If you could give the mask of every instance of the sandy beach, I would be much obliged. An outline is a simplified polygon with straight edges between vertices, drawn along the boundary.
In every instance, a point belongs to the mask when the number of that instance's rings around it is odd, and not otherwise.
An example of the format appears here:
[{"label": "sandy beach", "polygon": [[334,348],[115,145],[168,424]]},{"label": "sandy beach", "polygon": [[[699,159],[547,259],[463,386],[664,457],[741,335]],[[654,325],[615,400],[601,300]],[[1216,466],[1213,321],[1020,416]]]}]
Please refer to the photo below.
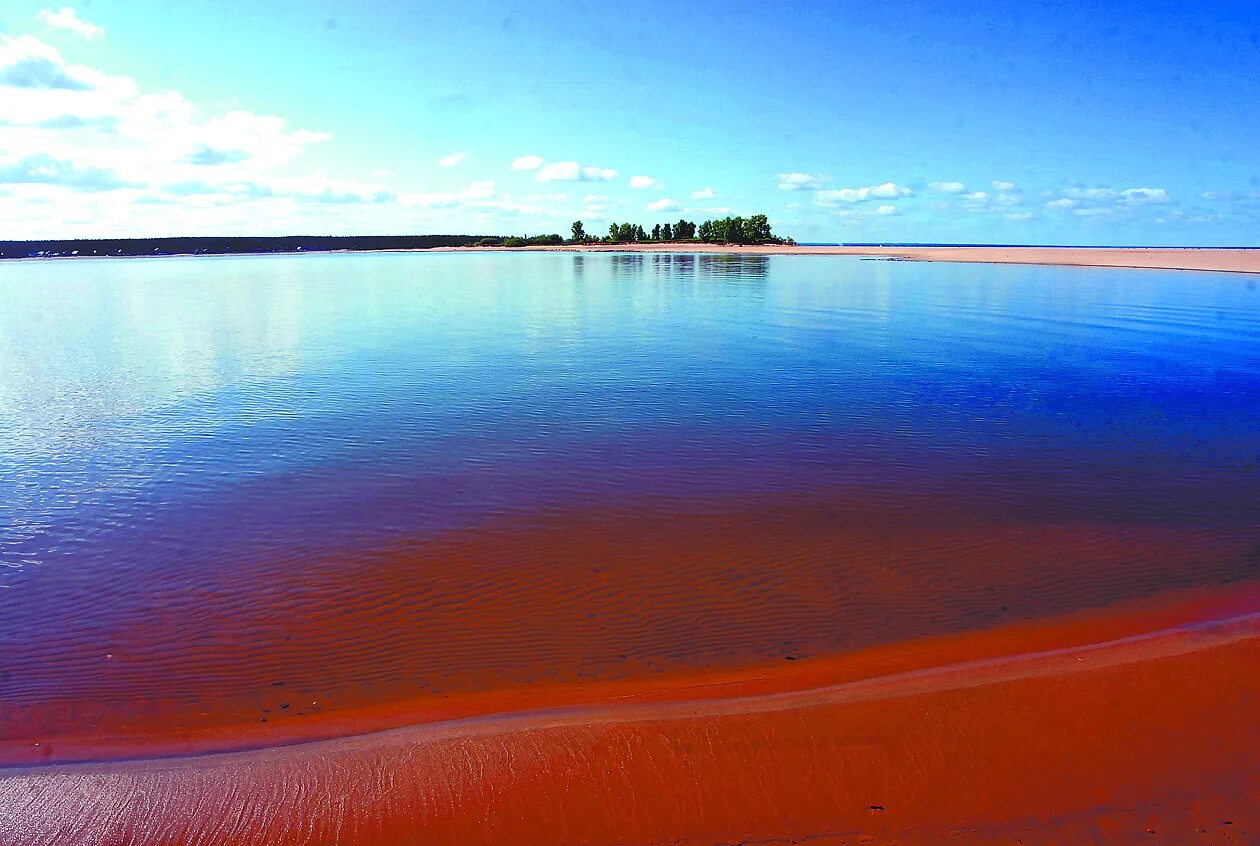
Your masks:
[{"label": "sandy beach", "polygon": [[[906,644],[803,664],[646,686],[635,692],[613,685],[598,702],[451,721],[320,742],[218,755],[0,770],[0,840],[8,846],[43,844],[372,844],[402,842],[445,844],[665,843],[684,830],[694,842],[934,843],[938,841],[1102,844],[1243,842],[1260,827],[1260,782],[1252,763],[1260,753],[1251,706],[1260,689],[1253,667],[1260,658],[1260,621],[1233,611],[1255,599],[1255,588],[1136,604],[1126,610]],[[353,735],[354,719],[348,714],[342,729]]]},{"label": "sandy beach", "polygon": [[[11,701],[0,740],[0,841],[6,846],[148,844],[456,844],[666,843],[682,834],[695,843],[892,842],[1156,843],[1219,842],[1260,828],[1253,703],[1260,694],[1259,583],[1210,584],[1252,571],[1247,533],[1191,535],[1149,526],[995,526],[959,533],[950,501],[918,504],[922,521],[940,527],[903,540],[853,500],[848,507],[803,502],[729,523],[723,535],[703,516],[673,525],[650,511],[610,526],[598,511],[542,530],[519,525],[470,533],[415,557],[401,549],[345,587],[329,570],[329,601],[285,610],[293,641],[265,639],[266,607],[252,592],[291,590],[281,571],[224,590],[235,602],[219,612],[206,597],[195,620],[238,635],[239,648],[195,649],[179,618],[135,631],[134,656],[103,658],[70,631],[56,649],[63,668],[107,667],[89,698]],[[829,570],[800,565],[776,577],[775,604],[749,600],[772,589],[760,564],[783,543],[774,527],[793,526],[799,542],[849,550],[856,580],[838,586]],[[1034,593],[1021,622],[924,636],[921,621],[948,629],[969,616],[968,596],[993,605]],[[418,698],[387,682],[345,686],[341,674],[387,679],[394,665],[427,667],[445,680]],[[965,551],[964,579],[943,590],[931,564],[944,548]],[[1055,608],[1092,607],[1130,578],[1166,590],[1089,610],[1052,613]],[[822,636],[837,612],[849,618],[852,648],[836,652]],[[368,625],[396,633],[387,648],[361,648],[347,634]],[[428,602],[421,633],[374,598],[405,605]],[[518,555],[502,572],[468,565],[509,544]],[[145,697],[180,667],[194,667],[162,702]],[[546,637],[522,641],[511,620],[547,620]],[[675,667],[633,657],[653,648],[685,656]],[[701,639],[730,644],[722,655],[699,650]],[[817,647],[774,651],[789,636]],[[305,591],[321,592],[323,577],[306,574]],[[557,564],[600,559],[601,568]]]},{"label": "sandy beach", "polygon": [[[490,248],[498,250],[585,252],[684,252],[753,255],[836,255],[885,258],[895,260],[1160,269],[1248,273],[1260,273],[1260,249],[1045,247],[974,247],[968,246],[924,247],[788,246],[747,246],[708,244],[665,244],[640,243],[636,244],[510,248]],[[468,251],[488,248],[438,248],[434,251]]]}]

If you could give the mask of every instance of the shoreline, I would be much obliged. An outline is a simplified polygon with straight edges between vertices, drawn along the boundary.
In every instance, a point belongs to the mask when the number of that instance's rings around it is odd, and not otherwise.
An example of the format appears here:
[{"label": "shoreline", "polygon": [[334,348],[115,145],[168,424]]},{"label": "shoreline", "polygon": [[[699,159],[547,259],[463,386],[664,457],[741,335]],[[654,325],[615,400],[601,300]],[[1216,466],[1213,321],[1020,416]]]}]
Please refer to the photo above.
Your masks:
[{"label": "shoreline", "polygon": [[509,247],[434,247],[428,252],[585,252],[684,253],[763,256],[776,255],[831,255],[913,261],[1197,271],[1260,274],[1260,248],[1196,248],[1030,247],[983,247],[961,246],[905,247],[748,245],[661,243],[633,243],[628,244]]},{"label": "shoreline", "polygon": [[696,254],[747,256],[797,255],[841,256],[896,261],[908,261],[1209,272],[1248,274],[1260,274],[1260,247],[1205,248],[1195,247],[1023,247],[951,246],[905,247],[886,246],[733,245],[694,243],[632,243],[511,247],[446,246],[425,248],[343,249],[262,252],[174,253],[151,255],[124,255],[17,257],[0,259],[0,264],[57,261],[197,258],[230,258],[317,255],[514,252]]},{"label": "shoreline", "polygon": [[[1260,692],[1260,680],[1249,670],[1260,657],[1259,584],[1189,591],[1098,612],[894,645],[850,655],[635,685],[532,708],[518,697],[516,711],[479,714],[318,741],[213,754],[0,768],[0,842],[26,846],[69,835],[75,843],[352,844],[417,841],[436,844],[610,842],[656,842],[678,830],[701,842],[823,837],[874,835],[908,844],[934,842],[965,827],[964,841],[1183,843],[1205,829],[1242,836],[1260,826],[1260,776],[1246,765],[1260,753],[1251,702]],[[341,728],[352,731],[357,716],[345,714]]]}]

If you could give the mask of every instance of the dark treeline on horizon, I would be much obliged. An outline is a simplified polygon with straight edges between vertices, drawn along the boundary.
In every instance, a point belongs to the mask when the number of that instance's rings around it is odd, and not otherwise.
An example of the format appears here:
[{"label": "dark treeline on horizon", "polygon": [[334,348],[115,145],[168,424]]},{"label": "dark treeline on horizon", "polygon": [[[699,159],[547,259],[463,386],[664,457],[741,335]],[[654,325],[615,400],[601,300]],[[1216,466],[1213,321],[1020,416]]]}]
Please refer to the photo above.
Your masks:
[{"label": "dark treeline on horizon", "polygon": [[494,246],[510,247],[600,243],[651,243],[796,244],[792,239],[775,236],[765,214],[748,217],[729,217],[697,223],[681,219],[673,223],[655,224],[650,231],[635,223],[612,223],[606,236],[600,237],[586,233],[582,220],[574,221],[569,240],[558,234],[530,236],[438,235],[369,236],[201,236],[137,238],[74,238],[0,241],[0,259],[51,257],[123,257],[189,255],[213,255],[427,249],[439,247]]},{"label": "dark treeline on horizon", "polygon": [[483,240],[485,236],[445,235],[410,235],[406,236],[338,236],[178,237],[91,239],[56,239],[13,241],[0,241],[0,259],[46,257],[193,255],[212,255],[420,249],[467,246]]}]

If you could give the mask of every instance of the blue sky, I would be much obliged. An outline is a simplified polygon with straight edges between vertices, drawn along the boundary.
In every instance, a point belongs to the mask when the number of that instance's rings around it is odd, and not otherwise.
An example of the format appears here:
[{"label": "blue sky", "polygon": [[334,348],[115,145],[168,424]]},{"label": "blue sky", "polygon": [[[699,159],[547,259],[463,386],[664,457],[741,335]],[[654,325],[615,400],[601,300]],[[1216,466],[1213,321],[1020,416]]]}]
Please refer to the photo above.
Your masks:
[{"label": "blue sky", "polygon": [[610,220],[656,221],[763,212],[797,240],[1255,245],[1260,225],[1260,7],[1257,3],[1062,2],[637,3],[609,5],[430,0],[426,3],[98,0],[69,7],[9,0],[0,17],[0,237],[186,234],[564,232],[575,217],[602,232]]}]

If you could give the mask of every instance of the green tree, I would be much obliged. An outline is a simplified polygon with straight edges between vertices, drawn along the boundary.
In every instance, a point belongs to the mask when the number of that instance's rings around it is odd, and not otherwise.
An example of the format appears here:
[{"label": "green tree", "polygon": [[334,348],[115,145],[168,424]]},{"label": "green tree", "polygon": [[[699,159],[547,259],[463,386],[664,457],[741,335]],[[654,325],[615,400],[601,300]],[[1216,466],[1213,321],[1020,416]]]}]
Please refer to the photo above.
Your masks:
[{"label": "green tree", "polygon": [[670,224],[666,222],[661,228],[662,239],[666,241],[672,241],[675,237],[673,230]]},{"label": "green tree", "polygon": [[771,228],[766,215],[758,214],[750,217],[744,223],[744,235],[746,240],[751,243],[764,243],[772,240]]},{"label": "green tree", "polygon": [[660,224],[655,224],[651,232],[651,240],[656,241],[661,240],[662,233]]},{"label": "green tree", "polygon": [[585,232],[583,223],[581,220],[573,221],[571,228],[572,234],[572,241],[576,243],[584,243],[587,239],[587,233]]}]

